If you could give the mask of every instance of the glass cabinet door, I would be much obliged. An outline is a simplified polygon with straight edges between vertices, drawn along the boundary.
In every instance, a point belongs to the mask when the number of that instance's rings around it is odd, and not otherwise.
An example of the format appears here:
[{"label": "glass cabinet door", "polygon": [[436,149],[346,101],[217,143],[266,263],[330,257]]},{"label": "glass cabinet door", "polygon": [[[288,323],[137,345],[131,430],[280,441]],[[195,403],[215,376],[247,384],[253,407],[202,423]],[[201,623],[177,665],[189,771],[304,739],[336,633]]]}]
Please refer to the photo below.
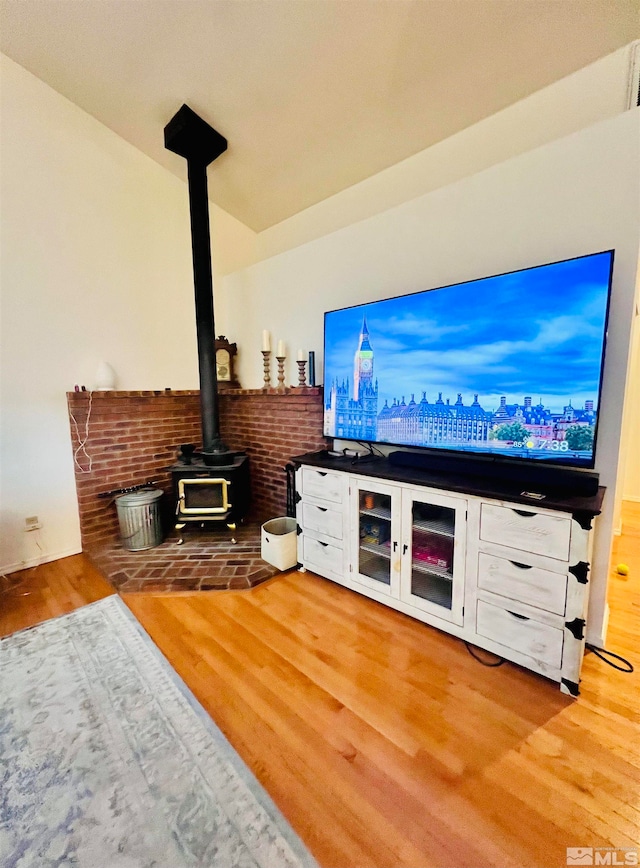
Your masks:
[{"label": "glass cabinet door", "polygon": [[464,523],[466,519],[466,501],[433,494],[427,500],[424,494],[418,496],[409,490],[404,492],[403,513],[404,529],[401,598],[410,604],[457,624],[462,624],[464,583]]},{"label": "glass cabinet door", "polygon": [[355,534],[354,546],[357,556],[354,560],[354,579],[378,591],[397,597],[399,593],[399,528],[401,491],[393,487],[373,482],[358,481],[356,495],[357,514],[354,529]]}]

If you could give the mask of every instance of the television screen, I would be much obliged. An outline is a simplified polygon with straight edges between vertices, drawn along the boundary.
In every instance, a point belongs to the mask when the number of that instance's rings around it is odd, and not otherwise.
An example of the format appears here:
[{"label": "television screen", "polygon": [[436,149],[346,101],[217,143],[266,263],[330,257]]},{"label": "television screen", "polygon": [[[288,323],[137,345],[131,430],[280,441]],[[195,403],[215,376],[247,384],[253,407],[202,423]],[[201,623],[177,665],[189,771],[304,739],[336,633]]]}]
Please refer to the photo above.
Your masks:
[{"label": "television screen", "polygon": [[608,308],[614,251],[607,251],[325,313],[324,364],[324,435],[333,438],[535,460],[593,468]]}]

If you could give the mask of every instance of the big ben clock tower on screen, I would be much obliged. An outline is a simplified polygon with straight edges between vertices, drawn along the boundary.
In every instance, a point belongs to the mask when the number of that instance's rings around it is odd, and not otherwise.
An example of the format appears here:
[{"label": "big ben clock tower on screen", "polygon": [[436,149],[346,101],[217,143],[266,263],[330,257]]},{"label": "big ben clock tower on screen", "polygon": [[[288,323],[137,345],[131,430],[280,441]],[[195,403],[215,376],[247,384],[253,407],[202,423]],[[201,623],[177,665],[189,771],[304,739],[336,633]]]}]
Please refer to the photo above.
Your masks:
[{"label": "big ben clock tower on screen", "polygon": [[374,355],[365,318],[363,318],[354,359],[354,376],[352,384],[348,377],[339,382],[337,378],[332,381],[327,394],[325,405],[325,429],[333,431],[335,437],[370,442],[376,441],[378,393],[378,383],[373,378]]},{"label": "big ben clock tower on screen", "polygon": [[367,329],[366,319],[363,319],[358,348],[354,357],[354,373],[353,400],[357,401],[361,400],[364,392],[368,390],[367,387],[371,387],[373,380],[373,351],[370,344],[368,328]]}]

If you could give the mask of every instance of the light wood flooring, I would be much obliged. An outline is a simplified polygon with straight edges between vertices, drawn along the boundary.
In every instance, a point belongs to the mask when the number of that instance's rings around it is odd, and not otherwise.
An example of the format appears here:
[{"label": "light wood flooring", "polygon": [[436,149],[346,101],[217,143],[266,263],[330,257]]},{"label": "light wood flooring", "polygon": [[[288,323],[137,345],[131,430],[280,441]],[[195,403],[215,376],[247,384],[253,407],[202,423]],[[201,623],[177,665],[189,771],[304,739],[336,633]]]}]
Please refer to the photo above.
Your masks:
[{"label": "light wood flooring", "polygon": [[[123,598],[279,806],[324,868],[480,866],[566,866],[566,847],[611,847],[610,864],[625,864],[622,849],[640,847],[640,504],[626,503],[623,535],[616,540],[612,565],[625,561],[631,569],[628,578],[611,573],[611,617],[607,647],[634,662],[635,674],[620,674],[590,653],[585,660],[579,700],[568,699],[551,682],[510,664],[488,669],[471,658],[462,642],[309,573],[285,574],[251,590],[171,594],[128,594]],[[0,635],[110,593],[110,588],[81,555],[41,567],[25,574],[26,597],[0,595]]]},{"label": "light wood flooring", "polygon": [[68,613],[75,609],[114,593],[112,586],[84,555],[80,554],[0,577],[0,636],[5,636],[53,617]]}]

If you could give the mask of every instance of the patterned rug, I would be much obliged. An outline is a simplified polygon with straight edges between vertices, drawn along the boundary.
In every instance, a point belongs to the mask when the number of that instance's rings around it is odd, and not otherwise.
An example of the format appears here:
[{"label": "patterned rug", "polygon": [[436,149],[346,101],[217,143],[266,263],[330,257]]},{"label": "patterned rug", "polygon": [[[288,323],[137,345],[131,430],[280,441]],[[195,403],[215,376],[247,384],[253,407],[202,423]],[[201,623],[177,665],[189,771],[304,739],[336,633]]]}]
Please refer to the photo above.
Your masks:
[{"label": "patterned rug", "polygon": [[86,868],[179,868],[184,865],[222,868],[310,868],[316,864],[275,805],[118,596],[112,596],[0,641],[0,866],[18,868],[71,865]]}]

